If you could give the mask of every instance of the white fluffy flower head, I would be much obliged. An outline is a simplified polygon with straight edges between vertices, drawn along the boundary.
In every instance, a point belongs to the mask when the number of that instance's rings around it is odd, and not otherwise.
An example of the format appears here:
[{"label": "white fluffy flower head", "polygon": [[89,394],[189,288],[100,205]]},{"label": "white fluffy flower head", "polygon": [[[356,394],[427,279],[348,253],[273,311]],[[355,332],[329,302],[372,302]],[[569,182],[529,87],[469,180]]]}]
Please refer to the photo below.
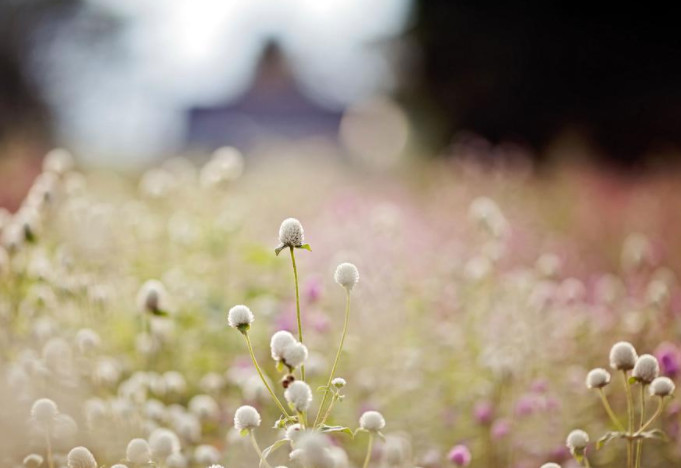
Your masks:
[{"label": "white fluffy flower head", "polygon": [[180,451],[180,443],[179,439],[175,433],[168,429],[162,428],[158,428],[152,432],[149,438],[149,443],[153,457],[160,459],[165,459],[170,455]]},{"label": "white fluffy flower head", "polygon": [[666,377],[658,377],[651,382],[649,390],[651,396],[655,396],[664,397],[669,396],[673,394],[675,390],[675,384],[670,378]]},{"label": "white fluffy flower head", "polygon": [[359,423],[361,428],[372,432],[376,432],[382,430],[385,426],[386,422],[382,414],[376,411],[366,411],[360,416]]},{"label": "white fluffy flower head", "polygon": [[290,345],[296,343],[296,339],[294,337],[291,333],[287,331],[281,330],[273,334],[270,343],[271,350],[271,354],[272,358],[276,361],[281,361],[284,350]]},{"label": "white fluffy flower head", "polygon": [[340,285],[345,288],[349,291],[352,290],[359,280],[359,275],[358,270],[354,264],[348,263],[341,263],[336,269],[334,276],[335,281]]},{"label": "white fluffy flower head", "polygon": [[638,381],[644,384],[649,384],[656,378],[659,376],[659,364],[656,358],[649,354],[642,354],[637,360],[631,375]]},{"label": "white fluffy flower head", "polygon": [[594,389],[594,388],[599,389],[604,387],[610,383],[611,377],[610,373],[606,370],[601,368],[595,368],[589,372],[586,378],[586,384],[587,388]]},{"label": "white fluffy flower head", "polygon": [[279,231],[279,240],[285,247],[300,247],[304,242],[304,231],[301,222],[294,218],[286,218],[281,224]]},{"label": "white fluffy flower head", "polygon": [[36,421],[44,424],[51,423],[54,419],[59,413],[58,408],[54,401],[50,399],[46,398],[42,398],[35,401],[32,406],[31,411],[31,415]]},{"label": "white fluffy flower head", "polygon": [[254,315],[248,307],[244,305],[236,305],[229,310],[228,315],[228,322],[231,327],[235,328],[244,333],[249,329],[251,324],[254,320]]},{"label": "white fluffy flower head", "polygon": [[85,447],[80,446],[74,448],[68,453],[67,458],[67,464],[68,468],[97,468],[97,463],[92,453]]},{"label": "white fluffy flower head", "polygon": [[137,302],[138,308],[142,313],[147,312],[154,314],[159,314],[166,312],[168,297],[165,287],[160,281],[153,279],[146,281],[141,287],[137,296]]},{"label": "white fluffy flower head", "polygon": [[622,341],[615,344],[611,349],[609,357],[611,367],[616,370],[623,370],[625,371],[633,369],[636,363],[638,357],[634,346],[627,342]]},{"label": "white fluffy flower head", "polygon": [[303,364],[306,360],[308,356],[308,351],[307,347],[303,344],[298,342],[294,342],[286,347],[283,351],[281,358],[285,365],[292,369],[298,367]]},{"label": "white fluffy flower head", "polygon": [[134,464],[145,464],[151,461],[151,450],[146,440],[140,438],[136,438],[129,441],[126,451],[126,459]]},{"label": "white fluffy flower head", "polygon": [[261,423],[261,419],[260,415],[256,409],[251,406],[245,405],[240,407],[239,407],[235,413],[234,420],[234,425],[236,429],[240,431],[247,430],[251,430],[259,427]]},{"label": "white fluffy flower head", "polygon": [[589,437],[587,433],[582,430],[577,429],[570,432],[566,440],[566,445],[572,453],[583,451],[589,443]]},{"label": "white fluffy flower head", "polygon": [[331,384],[335,387],[339,389],[345,387],[346,385],[346,381],[344,378],[340,377],[337,377],[332,380]]},{"label": "white fluffy flower head", "polygon": [[284,393],[284,395],[288,403],[298,412],[306,412],[312,401],[312,393],[308,384],[300,380],[296,380],[290,384]]}]

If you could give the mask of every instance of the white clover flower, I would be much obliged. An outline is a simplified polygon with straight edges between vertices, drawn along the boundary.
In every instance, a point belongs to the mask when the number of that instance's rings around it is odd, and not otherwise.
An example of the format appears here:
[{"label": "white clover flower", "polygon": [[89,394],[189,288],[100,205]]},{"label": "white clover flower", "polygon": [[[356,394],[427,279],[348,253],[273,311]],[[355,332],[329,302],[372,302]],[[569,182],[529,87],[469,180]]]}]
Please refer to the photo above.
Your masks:
[{"label": "white clover flower", "polygon": [[49,151],[45,156],[43,160],[42,167],[43,171],[56,174],[57,175],[62,175],[71,170],[75,167],[74,159],[70,152],[62,148],[56,148]]},{"label": "white clover flower", "polygon": [[168,456],[165,461],[166,468],[187,468],[189,465],[187,458],[182,454],[177,452]]},{"label": "white clover flower", "polygon": [[194,459],[198,464],[203,465],[211,465],[217,463],[221,457],[220,451],[216,448],[210,445],[204,444],[197,446],[194,452]]},{"label": "white clover flower", "polygon": [[273,334],[270,341],[271,353],[272,358],[276,361],[281,361],[283,353],[285,348],[292,344],[296,343],[296,339],[294,337],[291,333],[287,331],[281,330]]},{"label": "white clover flower", "polygon": [[128,468],[127,465],[121,464],[115,464],[110,467],[112,468]]},{"label": "white clover flower", "polygon": [[340,377],[335,377],[331,382],[331,384],[335,387],[339,389],[345,387],[346,385],[346,381],[344,378]]},{"label": "white clover flower", "polygon": [[481,228],[485,230],[493,236],[498,238],[504,235],[508,229],[508,223],[498,205],[491,199],[487,197],[478,197],[471,202],[469,209],[469,218]]},{"label": "white clover flower", "polygon": [[64,375],[69,373],[71,367],[73,355],[71,347],[67,341],[58,337],[54,337],[47,341],[43,347],[42,352],[43,361],[48,369],[55,373]]},{"label": "white clover flower", "polygon": [[81,354],[85,354],[91,352],[96,349],[100,346],[101,340],[98,334],[94,330],[87,328],[78,330],[76,336],[76,343]]},{"label": "white clover flower", "polygon": [[611,367],[616,370],[623,370],[625,371],[633,369],[636,363],[638,357],[635,348],[630,343],[622,341],[617,343],[611,348],[609,357]]},{"label": "white clover flower", "polygon": [[301,449],[293,449],[289,454],[289,460],[298,462],[303,460],[304,456],[304,451]]},{"label": "white clover flower", "polygon": [[586,380],[586,384],[587,388],[592,389],[597,388],[602,388],[609,384],[611,379],[611,375],[607,370],[600,368],[595,368],[590,371],[587,375]]},{"label": "white clover flower", "polygon": [[335,463],[329,452],[330,444],[328,438],[318,432],[307,431],[298,438],[297,446],[302,450],[302,457],[303,465],[312,468],[335,468]]},{"label": "white clover flower", "polygon": [[97,468],[97,463],[92,453],[85,447],[80,446],[74,448],[68,453],[67,458],[67,464],[68,468]]},{"label": "white clover flower", "polygon": [[306,346],[301,343],[295,342],[284,348],[282,355],[282,360],[284,364],[293,369],[303,364],[306,360],[308,356],[308,350]]},{"label": "white clover flower", "polygon": [[656,358],[649,354],[642,354],[637,360],[631,375],[638,381],[645,384],[651,383],[654,379],[658,377],[660,369],[659,364]]},{"label": "white clover flower", "polygon": [[171,430],[163,428],[158,428],[152,432],[149,438],[149,444],[154,458],[158,460],[163,460],[172,454],[180,451],[180,442],[176,434]]},{"label": "white clover flower", "polygon": [[350,263],[341,263],[335,270],[334,278],[337,283],[349,291],[358,283],[359,279],[359,274],[357,269],[355,265]]},{"label": "white clover flower", "polygon": [[294,218],[286,218],[281,224],[279,231],[279,240],[282,245],[286,247],[300,247],[304,242],[304,232],[301,222]]},{"label": "white clover flower", "polygon": [[126,459],[134,464],[145,464],[151,462],[151,450],[146,440],[140,438],[136,438],[129,441],[126,450]]},{"label": "white clover flower", "polygon": [[238,408],[234,416],[234,425],[237,430],[241,431],[254,429],[260,426],[261,422],[261,418],[259,412],[252,406],[245,405]]},{"label": "white clover flower", "polygon": [[218,405],[214,398],[208,395],[196,395],[190,399],[188,406],[189,411],[202,420],[206,420],[210,419],[214,420],[219,417],[220,410]]},{"label": "white clover flower", "polygon": [[589,442],[589,436],[585,431],[577,429],[570,432],[566,440],[566,445],[570,450],[573,454],[582,452],[585,449]]},{"label": "white clover flower", "polygon": [[284,393],[285,398],[290,405],[298,412],[306,412],[312,401],[312,393],[308,384],[298,380],[291,383]]},{"label": "white clover flower", "polygon": [[561,468],[561,466],[559,464],[551,462],[550,462],[542,465],[540,468]]},{"label": "white clover flower", "polygon": [[248,307],[244,305],[236,305],[229,310],[228,315],[228,325],[243,332],[247,331],[250,327],[254,320],[254,315]]},{"label": "white clover flower", "polygon": [[200,170],[199,179],[200,185],[205,188],[209,188],[233,181],[237,179],[242,175],[244,167],[244,162],[242,154],[235,147],[222,147],[215,150],[211,158]]},{"label": "white clover flower", "polygon": [[386,422],[382,414],[376,411],[365,411],[361,416],[359,420],[360,427],[368,431],[375,432],[382,430],[385,426]]},{"label": "white clover flower", "polygon": [[285,438],[292,441],[295,441],[301,433],[302,429],[302,427],[300,424],[296,423],[291,425],[286,428],[285,434]]},{"label": "white clover flower", "polygon": [[173,394],[180,395],[185,393],[187,385],[184,376],[180,372],[176,371],[166,371],[163,375],[163,379],[165,386],[166,392]]},{"label": "white clover flower", "polygon": [[57,406],[53,400],[46,398],[41,398],[34,402],[31,409],[31,417],[38,422],[44,424],[50,424],[59,413]]},{"label": "white clover flower", "polygon": [[215,372],[209,372],[203,376],[199,384],[200,387],[203,391],[211,393],[217,393],[225,386],[225,382],[223,377],[219,374]]},{"label": "white clover flower", "polygon": [[148,312],[157,315],[162,315],[168,312],[168,294],[163,283],[154,279],[146,281],[139,290],[137,297],[137,303],[139,311],[143,313]]},{"label": "white clover flower", "polygon": [[173,426],[178,435],[183,439],[192,443],[198,443],[201,439],[202,426],[199,418],[192,414],[181,413],[175,416],[175,422]]},{"label": "white clover flower", "polygon": [[404,437],[395,435],[391,435],[386,437],[382,456],[386,466],[395,467],[403,466],[407,461],[410,456],[411,449],[409,441]]},{"label": "white clover flower", "polygon": [[41,466],[44,460],[42,456],[37,454],[28,454],[23,460],[23,464],[25,468],[37,468]]},{"label": "white clover flower", "polygon": [[670,378],[666,377],[657,377],[651,382],[649,390],[651,396],[655,396],[664,397],[669,396],[673,394],[675,390],[675,384]]}]

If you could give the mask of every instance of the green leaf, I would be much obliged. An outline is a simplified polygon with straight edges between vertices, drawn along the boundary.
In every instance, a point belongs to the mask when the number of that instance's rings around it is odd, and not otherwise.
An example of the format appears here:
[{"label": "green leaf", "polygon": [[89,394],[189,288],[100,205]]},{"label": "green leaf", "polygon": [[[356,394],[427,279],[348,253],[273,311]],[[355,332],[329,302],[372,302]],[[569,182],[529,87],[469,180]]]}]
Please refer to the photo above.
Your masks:
[{"label": "green leaf", "polygon": [[240,432],[240,434],[243,438],[243,436],[247,436],[249,434],[249,430],[247,429],[242,429]]},{"label": "green leaf", "polygon": [[279,360],[276,365],[276,368],[278,372],[282,372],[284,369],[284,365],[282,361],[280,360]]},{"label": "green leaf", "polygon": [[275,248],[274,251],[277,256],[279,255],[282,250],[286,248],[287,247],[283,244],[281,244]]},{"label": "green leaf", "polygon": [[299,249],[304,249],[310,251],[311,251],[311,247],[308,243],[295,247]]},{"label": "green leaf", "polygon": [[383,433],[379,431],[377,431],[377,435],[381,438],[381,440],[385,442],[386,439]]},{"label": "green leaf", "polygon": [[639,381],[638,380],[637,378],[632,376],[633,377],[629,377],[628,382],[630,385],[635,383]]},{"label": "green leaf", "polygon": [[[265,459],[273,452],[277,449],[288,443],[290,441],[287,439],[281,439],[276,441],[271,445],[265,448],[262,452],[262,459]],[[262,467],[263,465],[263,460],[261,460],[260,465],[258,466]]]},{"label": "green leaf", "polygon": [[325,385],[323,386],[319,386],[317,389],[318,393],[320,391],[325,391],[329,389],[329,387]]},{"label": "green leaf", "polygon": [[357,428],[353,433],[353,439],[358,433],[363,432],[370,432],[366,430],[360,427],[361,428]]},{"label": "green leaf", "polygon": [[596,449],[599,450],[608,443],[613,440],[617,438],[623,438],[626,434],[616,431],[609,431],[597,441],[596,445]]},{"label": "green leaf", "polygon": [[647,431],[640,434],[640,437],[647,439],[652,439],[661,440],[667,442],[669,439],[666,433],[660,429],[652,429],[654,430]]},{"label": "green leaf", "polygon": [[338,432],[347,434],[348,435],[352,438],[354,438],[354,434],[352,430],[350,428],[342,426],[335,426],[323,425],[320,429],[321,432],[328,433]]},{"label": "green leaf", "polygon": [[170,315],[169,312],[159,309],[154,309],[151,311],[153,315],[157,316],[166,317]]}]

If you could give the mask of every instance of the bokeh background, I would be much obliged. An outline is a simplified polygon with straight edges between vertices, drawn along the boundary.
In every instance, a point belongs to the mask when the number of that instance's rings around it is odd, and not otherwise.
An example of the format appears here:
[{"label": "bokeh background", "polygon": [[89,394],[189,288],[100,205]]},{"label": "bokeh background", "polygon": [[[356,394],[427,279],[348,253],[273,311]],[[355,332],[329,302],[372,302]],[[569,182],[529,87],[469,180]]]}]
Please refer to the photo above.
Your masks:
[{"label": "bokeh background", "polygon": [[325,147],[318,157],[359,158],[360,170],[396,164],[401,157],[421,159],[452,155],[452,144],[474,142],[473,146],[512,144],[510,159],[524,158],[534,162],[597,161],[635,170],[664,167],[677,160],[681,134],[681,63],[674,16],[660,4],[648,11],[622,4],[616,8],[559,3],[518,5],[501,2],[418,1],[414,0],[331,1],[101,0],[3,0],[0,4],[0,159],[3,205],[16,205],[17,197],[6,193],[27,187],[19,175],[32,173],[47,149],[60,145],[74,152],[82,165],[139,169],[170,155],[191,154],[198,158],[223,145],[232,145],[250,156],[287,143],[306,141]]}]

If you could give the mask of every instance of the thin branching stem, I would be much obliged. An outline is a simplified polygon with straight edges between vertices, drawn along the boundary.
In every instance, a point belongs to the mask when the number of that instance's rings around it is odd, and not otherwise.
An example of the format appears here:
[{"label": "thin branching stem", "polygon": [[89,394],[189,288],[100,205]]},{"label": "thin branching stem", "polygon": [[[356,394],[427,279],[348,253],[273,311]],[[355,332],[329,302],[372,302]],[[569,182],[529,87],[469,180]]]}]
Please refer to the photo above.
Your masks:
[{"label": "thin branching stem", "polygon": [[369,466],[369,462],[371,457],[373,447],[374,435],[374,434],[370,432],[369,435],[369,439],[365,459],[363,464],[363,468],[367,468]]},{"label": "thin branching stem", "polygon": [[273,391],[262,372],[254,354],[252,346],[248,332],[244,332],[243,334],[245,338],[250,355],[255,368],[264,384],[275,402],[282,412],[287,418],[290,416],[276,395]]},{"label": "thin branching stem", "polygon": [[[623,381],[625,388],[627,402],[628,428],[628,433],[630,436],[633,432],[634,418],[633,403],[633,399],[631,389],[628,381],[627,370],[622,370]],[[627,468],[632,468],[633,458],[633,441],[631,438],[627,438]]]},{"label": "thin branching stem", "polygon": [[258,445],[255,435],[253,430],[249,430],[250,436],[252,443],[253,446],[260,459],[262,464],[267,468],[271,468],[271,466],[267,461]]},{"label": "thin branching stem", "polygon": [[624,428],[616,416],[610,405],[606,395],[603,389],[599,388],[598,390],[604,407],[608,415],[613,423],[619,431],[624,432]]},{"label": "thin branching stem", "polygon": [[[290,252],[294,277],[295,290],[296,304],[296,310],[298,333],[298,338],[301,344],[303,342],[303,338],[301,316],[300,304],[299,287],[299,283],[294,251],[294,247],[292,245],[290,248]],[[301,379],[305,382],[305,369],[304,365],[301,365]]]}]

